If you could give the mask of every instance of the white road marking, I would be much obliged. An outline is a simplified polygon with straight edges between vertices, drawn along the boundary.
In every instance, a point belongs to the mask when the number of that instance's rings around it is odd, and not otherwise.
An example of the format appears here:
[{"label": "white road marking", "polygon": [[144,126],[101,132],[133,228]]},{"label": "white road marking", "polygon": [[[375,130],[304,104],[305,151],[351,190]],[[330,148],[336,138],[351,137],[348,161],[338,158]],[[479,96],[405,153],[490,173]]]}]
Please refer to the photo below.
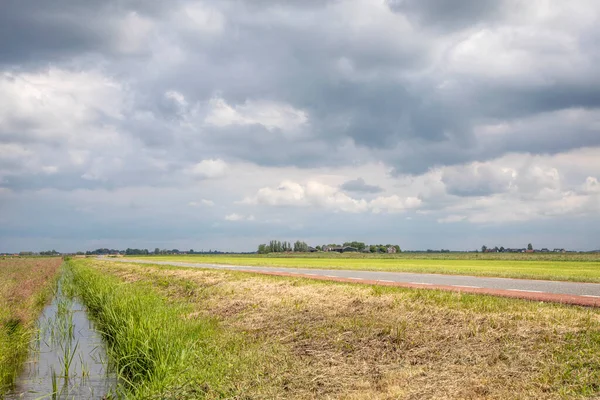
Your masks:
[{"label": "white road marking", "polygon": [[505,290],[512,291],[522,292],[539,293],[543,293],[543,291],[530,290],[514,289],[507,289]]},{"label": "white road marking", "polygon": [[325,275],[325,277],[336,278],[339,276],[329,275]]},{"label": "white road marking", "polygon": [[378,280],[380,282],[384,282],[393,283],[396,281],[390,280]]},{"label": "white road marking", "polygon": [[359,280],[363,280],[363,278],[354,277],[350,277],[347,279]]},{"label": "white road marking", "polygon": [[432,283],[416,282],[409,282],[410,284],[425,285],[432,285]]},{"label": "white road marking", "polygon": [[582,297],[598,298],[600,298],[600,296],[594,295],[582,295]]},{"label": "white road marking", "polygon": [[304,275],[311,276],[319,276],[316,274],[308,273]]},{"label": "white road marking", "polygon": [[454,287],[469,288],[482,288],[477,286],[464,285],[450,285]]}]

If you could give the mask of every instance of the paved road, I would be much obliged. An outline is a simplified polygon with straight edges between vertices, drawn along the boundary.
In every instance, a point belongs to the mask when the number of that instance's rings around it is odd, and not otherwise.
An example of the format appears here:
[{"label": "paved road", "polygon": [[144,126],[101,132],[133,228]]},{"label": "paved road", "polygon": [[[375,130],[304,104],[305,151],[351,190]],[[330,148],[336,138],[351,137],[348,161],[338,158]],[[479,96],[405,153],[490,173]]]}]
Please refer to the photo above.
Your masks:
[{"label": "paved road", "polygon": [[537,280],[481,277],[471,276],[397,272],[313,269],[251,266],[175,262],[126,259],[110,259],[116,261],[202,268],[236,270],[269,273],[275,273],[296,274],[311,277],[341,278],[359,281],[376,281],[384,283],[401,283],[416,287],[441,286],[462,289],[486,289],[528,293],[540,293],[564,295],[579,296],[600,300],[600,283],[585,283]]}]

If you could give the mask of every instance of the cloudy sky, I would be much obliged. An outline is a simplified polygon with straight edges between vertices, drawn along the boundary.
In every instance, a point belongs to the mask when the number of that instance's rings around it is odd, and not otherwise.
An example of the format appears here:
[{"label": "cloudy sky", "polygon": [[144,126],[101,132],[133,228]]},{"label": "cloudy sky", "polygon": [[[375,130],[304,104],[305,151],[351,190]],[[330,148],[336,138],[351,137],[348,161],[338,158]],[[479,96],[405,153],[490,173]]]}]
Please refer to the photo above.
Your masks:
[{"label": "cloudy sky", "polygon": [[305,240],[313,245],[348,240],[395,243],[406,249],[446,248],[467,249],[498,245],[594,249],[600,246],[600,3],[596,0],[454,0],[265,0],[163,1],[143,0],[75,1],[3,0],[0,16],[0,251],[56,249],[62,251],[108,247],[250,250],[268,239]]}]

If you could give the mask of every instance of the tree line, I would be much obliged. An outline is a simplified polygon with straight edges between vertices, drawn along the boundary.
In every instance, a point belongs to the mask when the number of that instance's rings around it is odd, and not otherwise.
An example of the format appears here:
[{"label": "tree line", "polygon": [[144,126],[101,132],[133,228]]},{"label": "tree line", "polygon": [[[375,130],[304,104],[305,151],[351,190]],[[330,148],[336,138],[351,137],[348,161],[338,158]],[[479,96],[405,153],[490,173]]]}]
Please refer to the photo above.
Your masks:
[{"label": "tree line", "polygon": [[[510,248],[506,248],[503,246],[499,246],[501,247],[495,246],[494,248],[488,247],[484,244],[481,248],[481,252],[485,253],[486,252],[519,252],[525,249],[519,249],[521,248],[514,249]],[[533,245],[529,242],[526,249],[529,251],[533,251]]]},{"label": "tree line", "polygon": [[[363,242],[353,241],[351,242],[345,242],[341,245],[335,243],[323,245],[317,245],[313,250],[320,251],[325,251],[328,249],[336,248],[351,247],[360,252],[381,253],[388,253],[388,248],[393,248],[397,252],[401,252],[400,245],[382,244],[376,244],[368,245]],[[307,243],[299,240],[293,243],[286,241],[272,240],[267,244],[259,244],[257,251],[258,254],[278,253],[287,252],[309,252],[311,249]]]},{"label": "tree line", "polygon": [[268,244],[259,244],[257,252],[260,254],[276,253],[285,252],[309,252],[310,250],[308,244],[302,241],[297,241],[292,244],[291,242],[275,240],[271,240]]}]

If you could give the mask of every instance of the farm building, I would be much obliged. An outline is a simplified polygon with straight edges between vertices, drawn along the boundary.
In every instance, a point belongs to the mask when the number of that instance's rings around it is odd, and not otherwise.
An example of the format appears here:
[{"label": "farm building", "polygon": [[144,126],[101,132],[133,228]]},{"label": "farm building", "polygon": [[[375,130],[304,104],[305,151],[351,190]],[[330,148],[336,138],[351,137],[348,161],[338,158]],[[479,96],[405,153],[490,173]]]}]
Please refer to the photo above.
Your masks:
[{"label": "farm building", "polygon": [[341,246],[333,247],[325,246],[322,251],[337,252],[341,253],[348,252],[358,252],[358,249],[354,247],[348,246]]}]

